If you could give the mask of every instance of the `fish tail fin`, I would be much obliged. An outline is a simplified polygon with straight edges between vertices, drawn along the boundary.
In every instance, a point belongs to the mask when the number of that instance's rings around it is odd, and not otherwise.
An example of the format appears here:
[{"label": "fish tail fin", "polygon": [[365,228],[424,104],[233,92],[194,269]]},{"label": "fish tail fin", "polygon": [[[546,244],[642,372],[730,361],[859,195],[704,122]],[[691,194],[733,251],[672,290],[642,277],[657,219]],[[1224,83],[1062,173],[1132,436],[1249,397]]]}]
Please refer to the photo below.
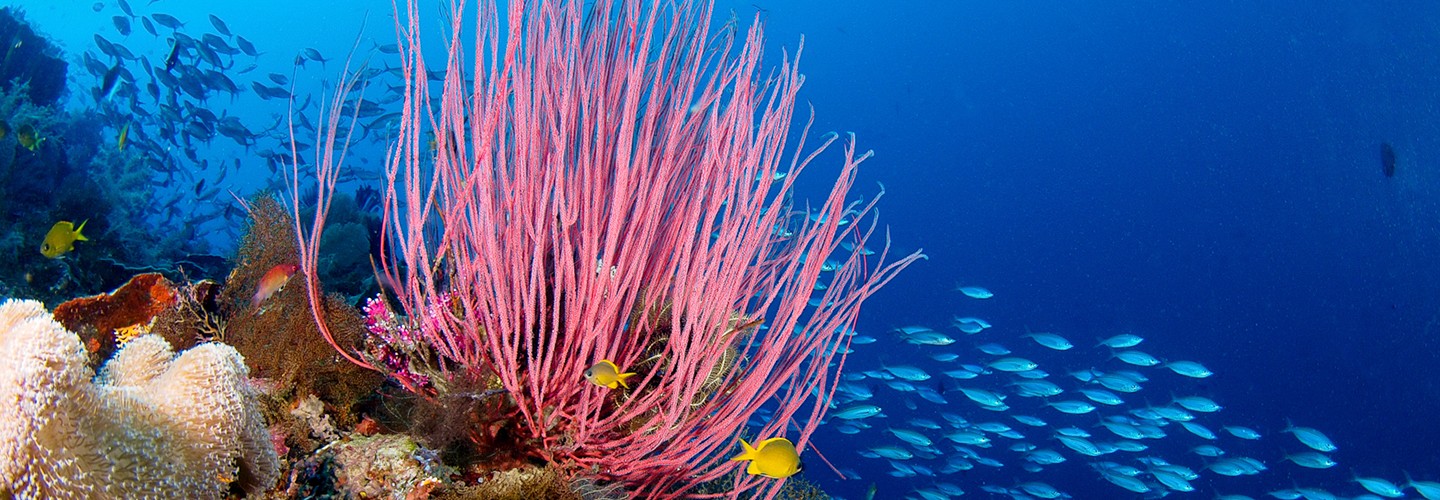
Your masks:
[{"label": "fish tail fin", "polygon": [[731,458],[730,461],[738,461],[753,460],[759,452],[741,437],[740,441],[743,450],[741,454]]},{"label": "fish tail fin", "polygon": [[75,227],[74,232],[75,239],[79,241],[90,241],[81,232],[88,221],[87,219],[82,221],[79,225]]},{"label": "fish tail fin", "polygon": [[[626,382],[627,379],[637,374],[634,372],[629,372],[627,373],[619,373],[616,378],[618,385],[628,390],[630,388]],[[615,387],[611,387],[612,389]]]}]

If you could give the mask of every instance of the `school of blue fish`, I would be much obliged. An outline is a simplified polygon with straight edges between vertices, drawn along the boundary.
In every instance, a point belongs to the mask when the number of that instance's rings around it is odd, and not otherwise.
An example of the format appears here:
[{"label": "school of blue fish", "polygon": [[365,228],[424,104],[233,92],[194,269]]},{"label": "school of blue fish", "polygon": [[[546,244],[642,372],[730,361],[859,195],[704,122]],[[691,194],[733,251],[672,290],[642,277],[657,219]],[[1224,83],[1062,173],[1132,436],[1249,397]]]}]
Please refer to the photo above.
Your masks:
[{"label": "school of blue fish", "polygon": [[[233,233],[245,214],[226,195],[246,196],[253,188],[283,191],[285,177],[281,174],[293,161],[304,165],[318,142],[314,89],[329,95],[335,86],[329,78],[342,74],[338,68],[323,68],[328,59],[315,48],[302,48],[290,59],[288,54],[269,54],[213,14],[204,20],[181,19],[161,11],[167,6],[154,0],[134,8],[125,0],[111,4],[96,1],[93,11],[112,15],[113,33],[95,33],[93,49],[81,53],[80,64],[95,81],[90,94],[102,125],[115,132],[114,146],[127,160],[147,172],[160,189],[150,205],[153,218],[190,231],[207,224],[209,229]],[[402,82],[397,44],[372,42],[369,49],[362,48],[354,56],[363,69],[347,76],[387,89],[377,101],[363,98],[358,90],[346,96],[337,113],[348,118],[338,135],[351,144],[383,145],[398,124]],[[342,181],[379,180],[378,168],[347,169]],[[375,206],[378,192],[363,189],[355,196],[363,208]],[[242,176],[267,179],[266,185],[241,188],[235,181]],[[319,73],[305,71],[309,62],[320,62]],[[261,67],[277,71],[262,74]]]},{"label": "school of blue fish", "polygon": [[[927,359],[892,358],[878,366],[847,364],[824,426],[840,433],[887,443],[858,450],[859,455],[870,462],[860,471],[841,469],[850,481],[882,474],[904,479],[909,491],[879,492],[873,483],[867,498],[947,499],[978,492],[995,498],[1034,499],[1072,498],[1058,479],[1046,481],[1045,468],[1068,461],[1081,461],[1113,487],[1113,498],[1156,498],[1173,494],[1197,494],[1196,485],[1205,475],[1218,500],[1242,500],[1263,497],[1290,500],[1405,498],[1408,491],[1428,500],[1440,499],[1440,482],[1351,475],[1349,490],[1335,491],[1293,483],[1282,468],[1333,469],[1338,446],[1320,430],[1289,422],[1278,434],[1262,431],[1263,422],[1237,422],[1225,417],[1222,406],[1207,395],[1174,393],[1160,397],[1143,391],[1152,378],[1175,377],[1163,384],[1170,389],[1215,375],[1198,360],[1166,360],[1171,353],[1147,353],[1142,335],[1119,333],[1077,346],[1078,336],[1048,332],[1003,333],[979,317],[955,317],[949,328],[902,326],[883,336],[849,332],[850,349],[878,348],[890,353],[903,344],[917,345]],[[976,468],[1018,468],[1026,472],[1013,484],[974,484],[965,473]],[[1274,475],[1275,489],[1245,494],[1225,492],[1225,477]],[[1091,368],[1053,374],[1031,358],[1043,358],[1063,355],[1068,366],[1087,365]],[[1160,456],[1150,445],[1160,440],[1182,440],[1189,453]],[[956,287],[969,300],[990,300],[995,294],[981,286]],[[903,401],[903,406],[881,408],[876,400]],[[1276,449],[1285,450],[1281,460],[1257,458],[1274,455]],[[887,398],[876,398],[878,391],[893,391]]]}]

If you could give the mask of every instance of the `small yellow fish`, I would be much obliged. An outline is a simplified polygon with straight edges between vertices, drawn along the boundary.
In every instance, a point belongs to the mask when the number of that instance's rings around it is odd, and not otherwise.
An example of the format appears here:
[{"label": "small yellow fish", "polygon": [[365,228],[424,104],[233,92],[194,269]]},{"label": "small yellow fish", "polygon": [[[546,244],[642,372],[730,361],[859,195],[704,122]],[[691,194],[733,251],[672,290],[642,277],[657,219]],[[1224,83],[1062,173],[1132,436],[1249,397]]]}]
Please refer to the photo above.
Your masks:
[{"label": "small yellow fish", "polygon": [[44,138],[39,137],[37,132],[31,124],[23,124],[17,130],[17,140],[21,146],[33,152],[37,150],[41,144],[46,140]]},{"label": "small yellow fish", "polygon": [[73,250],[75,241],[89,241],[81,232],[88,220],[81,222],[78,228],[69,221],[62,221],[55,223],[46,235],[40,248],[41,253],[48,258],[56,258]]},{"label": "small yellow fish", "polygon": [[758,448],[752,447],[745,441],[741,439],[743,451],[740,455],[733,457],[729,461],[750,461],[746,471],[750,475],[758,475],[778,479],[786,478],[800,472],[803,468],[793,443],[782,437],[775,437],[760,442]]},{"label": "small yellow fish", "polygon": [[584,371],[584,377],[591,382],[600,386],[614,389],[618,386],[629,389],[626,379],[637,374],[632,372],[626,373],[622,373],[616,364],[609,360],[602,360]]},{"label": "small yellow fish", "polygon": [[119,133],[117,143],[118,147],[118,151],[124,151],[128,134],[129,123],[126,123],[122,128]]}]

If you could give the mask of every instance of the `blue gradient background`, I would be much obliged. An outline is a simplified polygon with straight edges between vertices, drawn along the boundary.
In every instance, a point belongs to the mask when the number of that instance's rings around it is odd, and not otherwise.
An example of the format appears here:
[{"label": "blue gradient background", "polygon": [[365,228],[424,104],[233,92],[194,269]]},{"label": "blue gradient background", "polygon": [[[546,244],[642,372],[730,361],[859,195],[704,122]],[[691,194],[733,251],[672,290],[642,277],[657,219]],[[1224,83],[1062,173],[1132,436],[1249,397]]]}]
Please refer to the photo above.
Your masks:
[{"label": "blue gradient background", "polygon": [[[1056,374],[1105,362],[1090,339],[1125,331],[1144,335],[1148,353],[1203,362],[1218,375],[1183,386],[1170,377],[1147,386],[1147,399],[1163,405],[1171,389],[1197,392],[1222,402],[1226,422],[1255,426],[1268,436],[1258,447],[1272,470],[1254,478],[1203,476],[1196,489],[1258,494],[1298,482],[1346,494],[1361,493],[1348,471],[1400,480],[1403,472],[1440,480],[1436,336],[1440,329],[1440,168],[1440,3],[1422,1],[1132,2],[930,1],[831,1],[719,2],[717,18],[761,16],[767,23],[770,62],[805,35],[803,98],[815,106],[817,131],[855,131],[862,149],[875,149],[856,187],[869,194],[878,180],[890,189],[881,209],[899,250],[922,248],[930,255],[866,305],[859,330],[894,346],[887,329],[907,324],[947,325],[952,315],[979,315],[996,324],[985,340],[1015,343],[1026,327],[1063,333],[1080,345],[1076,352],[1036,360]],[[294,53],[310,46],[335,59],[359,36],[385,44],[394,41],[389,2],[156,2],[134,1],[137,13],[166,12],[206,31],[205,14],[215,13],[266,52],[252,80],[272,71],[289,74]],[[851,449],[886,442],[880,423],[872,433],[848,438],[822,429],[814,444],[839,467],[862,471],[863,480],[840,482],[819,462],[807,459],[807,475],[837,495],[858,498],[872,481],[891,498],[936,480],[890,478],[883,462],[861,458]],[[95,14],[89,2],[20,2],[32,20],[73,53],[93,49],[92,33],[113,33],[114,4]],[[1023,473],[1017,464],[944,478],[983,498],[977,485],[1043,480],[1080,498],[1113,498],[1121,495],[1066,451],[1071,461],[1040,474]],[[1298,447],[1279,431],[1288,417],[1325,431],[1340,445],[1335,470],[1309,471],[1276,462],[1281,451]],[[902,344],[897,349],[858,345],[850,366],[870,367],[920,358],[928,350]],[[125,45],[161,61],[166,47],[137,27]],[[1400,160],[1394,179],[1380,174],[1379,146],[1393,143]],[[957,282],[987,286],[997,294],[988,301],[970,300],[951,290]],[[302,72],[302,83],[335,78],[338,63]],[[975,406],[953,392],[949,411],[981,419]],[[282,104],[257,101],[247,112],[260,122]],[[899,409],[899,396],[877,388],[879,405]],[[1160,456],[1183,456],[1189,442],[1152,450]],[[76,64],[71,75],[77,86],[95,85]],[[966,339],[952,347],[980,362]]]}]

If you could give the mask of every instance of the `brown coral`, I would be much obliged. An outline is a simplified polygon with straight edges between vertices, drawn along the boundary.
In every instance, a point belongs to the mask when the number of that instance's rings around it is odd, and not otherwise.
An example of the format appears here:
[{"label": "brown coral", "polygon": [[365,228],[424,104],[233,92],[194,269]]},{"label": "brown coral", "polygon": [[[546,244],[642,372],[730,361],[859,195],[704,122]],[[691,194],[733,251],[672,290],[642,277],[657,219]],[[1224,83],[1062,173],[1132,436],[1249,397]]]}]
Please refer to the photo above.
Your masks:
[{"label": "brown coral", "polygon": [[53,317],[66,328],[82,338],[91,354],[91,363],[108,358],[114,351],[117,345],[115,333],[120,329],[148,323],[157,315],[175,303],[177,295],[175,285],[159,273],[147,273],[134,276],[122,286],[109,293],[73,299],[56,307]]},{"label": "brown coral", "polygon": [[224,334],[227,319],[221,314],[217,301],[221,285],[209,279],[197,282],[180,284],[175,304],[157,315],[151,323],[150,333],[162,336],[174,347],[184,349],[205,341],[226,341]]},{"label": "brown coral", "polygon": [[[357,401],[378,386],[383,379],[381,375],[346,362],[323,340],[311,311],[302,275],[293,276],[290,283],[256,306],[251,301],[261,277],[274,266],[298,261],[298,248],[295,241],[293,220],[283,206],[271,196],[260,196],[249,202],[250,214],[234,268],[216,301],[226,321],[224,339],[244,355],[255,376],[267,379],[275,388],[267,404],[267,414],[282,420],[282,427],[303,430],[289,414],[291,402],[310,394],[318,395],[334,415],[336,426],[343,428],[354,424],[359,419],[350,412]],[[331,330],[340,346],[357,346],[364,332],[364,323],[359,311],[335,296],[326,296],[322,305]],[[292,446],[311,449],[316,444],[305,438],[306,432],[292,433]]]}]

